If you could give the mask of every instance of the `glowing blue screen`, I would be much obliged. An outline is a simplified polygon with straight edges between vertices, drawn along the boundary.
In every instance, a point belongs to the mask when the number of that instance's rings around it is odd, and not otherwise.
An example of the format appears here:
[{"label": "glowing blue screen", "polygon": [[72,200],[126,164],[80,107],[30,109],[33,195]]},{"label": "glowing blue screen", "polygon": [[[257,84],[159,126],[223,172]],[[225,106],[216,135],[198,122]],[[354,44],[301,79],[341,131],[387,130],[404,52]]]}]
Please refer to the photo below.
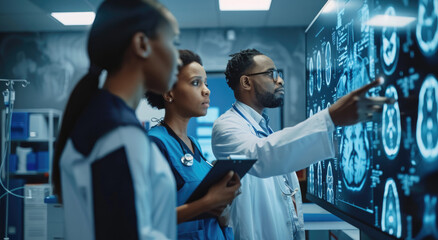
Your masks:
[{"label": "glowing blue screen", "polygon": [[[384,84],[369,91],[366,96],[386,96],[396,99],[395,104],[384,104],[382,113],[367,122],[345,127],[337,127],[333,135],[336,148],[336,157],[313,164],[307,171],[307,192],[311,199],[325,207],[360,222],[379,232],[384,232],[397,238],[414,239],[438,239],[438,226],[436,221],[438,188],[438,0],[335,0],[328,3],[306,31],[306,94],[307,118],[331,105],[343,96],[379,77],[385,78]],[[407,24],[401,24],[406,20]]]}]

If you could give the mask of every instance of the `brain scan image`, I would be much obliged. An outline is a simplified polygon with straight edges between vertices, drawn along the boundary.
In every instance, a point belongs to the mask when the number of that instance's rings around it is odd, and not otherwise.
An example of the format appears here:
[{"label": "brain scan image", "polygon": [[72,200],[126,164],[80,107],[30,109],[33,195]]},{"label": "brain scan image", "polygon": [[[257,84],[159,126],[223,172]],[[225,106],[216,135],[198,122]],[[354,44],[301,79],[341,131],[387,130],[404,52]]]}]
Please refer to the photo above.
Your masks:
[{"label": "brain scan image", "polygon": [[333,204],[334,202],[334,192],[333,185],[334,187],[333,180],[333,173],[331,164],[330,162],[328,163],[326,179],[327,187],[327,196],[326,194],[327,201]]},{"label": "brain scan image", "polygon": [[322,198],[323,193],[322,184],[322,167],[321,162],[318,162],[317,169],[317,175],[318,191],[318,197],[321,198]]},{"label": "brain scan image", "polygon": [[381,226],[382,230],[386,232],[399,238],[401,237],[402,229],[401,216],[399,200],[397,189],[394,181],[392,178],[388,178],[386,182],[385,187],[383,199],[382,210]]},{"label": "brain scan image", "polygon": [[415,239],[419,240],[424,239],[438,239],[438,232],[436,224],[436,211],[437,197],[435,196],[431,197],[430,195],[425,195],[424,199],[425,207],[423,217],[422,227],[421,229],[415,238]]},{"label": "brain scan image", "polygon": [[313,194],[315,193],[314,190],[314,168],[313,163],[311,166],[310,164],[309,171],[309,180],[308,178],[309,184],[308,182],[309,186],[309,193]]},{"label": "brain scan image", "polygon": [[[397,28],[393,26],[384,26],[382,29],[382,41],[381,50],[382,66],[385,74],[390,75],[393,73],[397,64],[399,52],[399,38],[397,32]],[[392,7],[388,7],[383,15],[392,16],[396,16],[395,9]]]},{"label": "brain scan image", "polygon": [[369,83],[370,81],[367,69],[364,61],[361,57],[356,57],[348,66],[343,69],[343,72],[340,77],[336,89],[337,89],[336,94],[337,98],[340,98],[345,95],[352,91],[357,89]]},{"label": "brain scan image", "polygon": [[332,67],[331,60],[331,46],[329,42],[327,42],[325,49],[325,78],[327,86],[329,86],[331,81],[331,71]]},{"label": "brain scan image", "polygon": [[311,58],[310,57],[308,69],[309,69],[309,84],[308,82],[309,94],[311,96],[313,96],[314,82],[313,64],[313,59]]},{"label": "brain scan image", "polygon": [[[401,138],[401,128],[400,111],[398,102],[397,101],[393,104],[384,104],[383,108],[382,117],[382,140],[384,151],[386,155],[390,160],[394,159],[397,155],[399,151]],[[396,90],[394,86],[389,85],[385,92],[385,96],[391,98],[398,100],[398,95]]]},{"label": "brain scan image", "polygon": [[438,0],[419,0],[418,15],[416,30],[416,36],[418,44],[423,54],[427,56],[432,56],[436,52],[438,44]]},{"label": "brain scan image", "polygon": [[[376,115],[351,126],[336,125],[329,133],[334,150],[332,155],[320,159],[307,168],[308,185],[306,197],[331,212],[336,213],[346,221],[365,231],[373,239],[438,239],[438,187],[434,182],[438,177],[438,0],[335,0],[330,4],[326,4],[305,30],[305,41],[302,62],[306,68],[301,70],[305,80],[305,116],[317,115],[335,106],[337,101],[351,93],[359,93],[364,100],[359,103],[359,115],[363,116],[366,108],[375,108]],[[377,80],[382,79],[381,83],[370,88],[364,92],[357,90]],[[380,107],[370,105],[375,100]]]},{"label": "brain scan image", "polygon": [[317,90],[320,91],[321,91],[322,83],[322,72],[321,57],[321,53],[319,50],[317,53],[316,63],[317,73],[316,79],[317,77]]},{"label": "brain scan image", "polygon": [[370,162],[369,163],[370,146],[367,134],[362,123],[346,127],[345,126],[341,140],[340,147],[341,161],[340,165],[344,184],[348,190],[353,191],[360,191],[363,187],[366,181]]},{"label": "brain scan image", "polygon": [[437,160],[438,154],[438,87],[438,83],[435,77],[431,75],[428,75],[422,85],[420,89],[419,97],[418,114],[417,122],[416,135],[417,144],[423,159],[429,162]]}]

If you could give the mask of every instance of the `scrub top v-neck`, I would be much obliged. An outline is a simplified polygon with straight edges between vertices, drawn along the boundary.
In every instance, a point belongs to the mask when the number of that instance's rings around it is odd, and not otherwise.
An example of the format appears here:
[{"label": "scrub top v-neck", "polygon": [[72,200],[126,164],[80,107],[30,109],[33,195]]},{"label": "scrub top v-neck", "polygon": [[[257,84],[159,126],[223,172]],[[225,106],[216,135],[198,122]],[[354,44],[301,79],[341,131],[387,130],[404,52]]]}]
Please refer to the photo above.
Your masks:
[{"label": "scrub top v-neck", "polygon": [[[188,136],[193,144],[194,153],[184,144],[181,145],[179,140],[164,125],[159,125],[152,128],[149,132],[150,139],[155,142],[169,163],[174,174],[177,184],[177,206],[183,205],[210,170],[211,166],[202,156],[201,149],[198,142],[192,137]],[[204,218],[178,224],[178,239],[233,239],[233,234],[230,227],[221,228],[216,218]],[[186,153],[192,153],[194,158],[192,166],[187,166],[182,163],[181,158]]]}]

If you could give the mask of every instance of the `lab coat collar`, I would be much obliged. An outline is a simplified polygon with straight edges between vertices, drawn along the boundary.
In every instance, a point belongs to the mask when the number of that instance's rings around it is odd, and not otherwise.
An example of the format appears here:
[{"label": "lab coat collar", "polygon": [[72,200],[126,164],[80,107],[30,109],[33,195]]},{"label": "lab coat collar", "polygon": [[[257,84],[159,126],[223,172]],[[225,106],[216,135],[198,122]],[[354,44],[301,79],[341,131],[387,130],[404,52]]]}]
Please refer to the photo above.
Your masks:
[{"label": "lab coat collar", "polygon": [[259,131],[265,132],[265,133],[269,135],[269,132],[266,132],[260,125],[263,120],[266,121],[266,126],[268,126],[269,120],[270,120],[268,116],[266,115],[264,111],[263,111],[261,116],[259,113],[249,106],[241,102],[236,100],[235,104],[234,104],[239,111],[241,111],[254,127]]}]

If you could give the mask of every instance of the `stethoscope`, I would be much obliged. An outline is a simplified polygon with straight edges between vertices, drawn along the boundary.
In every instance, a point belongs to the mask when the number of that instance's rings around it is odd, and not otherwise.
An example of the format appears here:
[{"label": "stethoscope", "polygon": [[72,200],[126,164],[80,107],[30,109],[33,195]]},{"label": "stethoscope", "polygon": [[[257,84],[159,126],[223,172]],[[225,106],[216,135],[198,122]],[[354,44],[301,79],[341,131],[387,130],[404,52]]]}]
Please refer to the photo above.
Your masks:
[{"label": "stethoscope", "polygon": [[[194,158],[192,154],[187,152],[184,147],[182,141],[170,127],[163,121],[159,122],[165,127],[170,134],[171,135],[176,139],[180,146],[183,153],[183,155],[180,160],[183,165],[189,167],[191,167],[192,166],[194,162]],[[209,162],[207,160],[203,155],[201,151],[197,148],[196,144],[191,143],[194,149],[196,148],[200,154],[201,158],[210,166],[213,167],[213,165]]]},{"label": "stethoscope", "polygon": [[269,137],[267,136],[273,133],[273,131],[269,126],[267,127],[268,129],[269,134],[266,134],[265,132],[257,130],[253,125],[244,115],[235,105],[236,104],[233,104],[233,108],[242,118],[248,122],[253,129],[256,134],[256,135],[260,137],[260,135],[264,137]]},{"label": "stethoscope", "polygon": [[[244,115],[235,105],[235,104],[232,105],[233,109],[244,119],[248,122],[253,129],[255,131],[256,135],[260,137],[260,135],[264,137],[268,137],[268,135],[273,133],[273,131],[269,126],[267,127],[269,132],[269,134],[267,134],[264,132],[257,130],[253,125]],[[286,176],[283,175],[282,178],[283,178],[283,182],[286,187],[288,191],[285,191],[281,188],[280,188],[283,195],[286,196],[290,197],[296,194],[298,190],[298,188],[292,189],[292,188],[289,183]]]}]

